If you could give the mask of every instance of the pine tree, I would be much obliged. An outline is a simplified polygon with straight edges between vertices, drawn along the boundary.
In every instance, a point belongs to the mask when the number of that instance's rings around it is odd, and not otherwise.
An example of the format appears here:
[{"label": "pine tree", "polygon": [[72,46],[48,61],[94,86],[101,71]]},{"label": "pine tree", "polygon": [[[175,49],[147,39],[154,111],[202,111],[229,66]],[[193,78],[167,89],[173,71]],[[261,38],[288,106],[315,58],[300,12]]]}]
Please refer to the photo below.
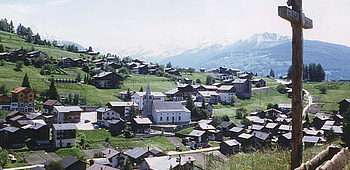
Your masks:
[{"label": "pine tree", "polygon": [[275,78],[275,73],[273,69],[271,69],[270,72],[269,76],[270,74],[270,78],[271,77]]},{"label": "pine tree", "polygon": [[2,44],[0,44],[0,53],[4,52],[4,49]]},{"label": "pine tree", "polygon": [[128,89],[127,93],[125,97],[125,101],[128,101],[126,102],[131,101],[131,96],[129,88]]},{"label": "pine tree", "polygon": [[350,137],[350,108],[344,113],[343,114],[343,118],[344,116],[343,122],[343,126],[342,130],[343,132],[342,136],[342,140],[348,148],[349,146],[350,148],[350,139],[349,141]]},{"label": "pine tree", "polygon": [[186,106],[184,106],[192,112],[194,107],[194,103],[192,97],[193,96],[188,96],[186,103]]},{"label": "pine tree", "polygon": [[128,157],[126,161],[126,162],[123,167],[122,169],[125,170],[132,170],[133,168],[132,169],[132,164],[129,159]]},{"label": "pine tree", "polygon": [[57,91],[57,88],[56,87],[53,79],[51,79],[51,83],[49,89],[47,98],[48,97],[50,99],[55,100],[59,100],[59,95]]},{"label": "pine tree", "polygon": [[29,79],[27,73],[26,73],[23,79],[22,83],[22,87],[26,87],[30,88],[30,84]]},{"label": "pine tree", "polygon": [[141,85],[140,92],[143,92],[143,87]]}]

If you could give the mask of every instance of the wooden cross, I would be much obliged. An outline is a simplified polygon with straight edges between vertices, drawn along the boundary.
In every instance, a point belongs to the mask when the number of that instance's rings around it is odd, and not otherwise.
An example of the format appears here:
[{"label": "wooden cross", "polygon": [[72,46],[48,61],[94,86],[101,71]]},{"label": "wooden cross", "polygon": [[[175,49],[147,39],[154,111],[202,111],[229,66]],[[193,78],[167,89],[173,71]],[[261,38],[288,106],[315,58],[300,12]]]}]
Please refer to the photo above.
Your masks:
[{"label": "wooden cross", "polygon": [[291,22],[292,30],[293,34],[292,39],[292,49],[293,47],[292,56],[292,87],[293,91],[292,96],[292,137],[291,144],[292,148],[291,157],[291,169],[294,169],[300,166],[302,162],[302,136],[303,138],[302,127],[303,100],[302,91],[303,69],[303,33],[302,29],[309,29],[313,28],[313,24],[312,20],[306,17],[302,12],[302,0],[288,0],[287,4],[293,8],[291,9],[285,6],[278,6],[278,15],[283,18]]}]

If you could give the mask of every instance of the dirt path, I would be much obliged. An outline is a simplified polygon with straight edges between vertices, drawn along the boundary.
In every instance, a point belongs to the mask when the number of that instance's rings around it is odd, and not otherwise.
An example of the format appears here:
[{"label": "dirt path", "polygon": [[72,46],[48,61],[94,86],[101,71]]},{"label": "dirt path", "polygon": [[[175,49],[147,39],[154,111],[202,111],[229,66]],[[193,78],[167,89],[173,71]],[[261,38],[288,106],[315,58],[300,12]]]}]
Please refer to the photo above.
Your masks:
[{"label": "dirt path", "polygon": [[175,137],[166,137],[173,145],[181,147],[186,147]]}]

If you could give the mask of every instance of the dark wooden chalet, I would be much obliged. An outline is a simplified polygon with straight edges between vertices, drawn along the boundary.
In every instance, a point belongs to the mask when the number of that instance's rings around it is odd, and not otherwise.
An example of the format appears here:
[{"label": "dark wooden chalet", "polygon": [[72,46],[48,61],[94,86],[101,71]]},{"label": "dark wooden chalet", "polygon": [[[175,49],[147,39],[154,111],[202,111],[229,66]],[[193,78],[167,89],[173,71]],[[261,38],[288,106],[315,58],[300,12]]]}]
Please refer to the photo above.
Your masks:
[{"label": "dark wooden chalet", "polygon": [[44,114],[48,114],[52,113],[54,105],[55,106],[62,106],[62,102],[61,104],[58,100],[56,100],[49,99],[43,103]]},{"label": "dark wooden chalet", "polygon": [[222,121],[221,125],[222,127],[223,135],[226,136],[230,136],[230,131],[229,130],[234,127],[235,127],[235,124],[231,122],[226,121]]},{"label": "dark wooden chalet", "polygon": [[0,110],[10,110],[11,100],[11,98],[3,94],[0,94]]},{"label": "dark wooden chalet", "polygon": [[131,121],[131,126],[134,133],[150,133],[150,125],[153,123],[149,120],[151,119],[146,118],[142,118],[138,117],[139,118],[133,118]]},{"label": "dark wooden chalet", "polygon": [[103,72],[94,76],[94,86],[98,88],[120,88],[122,83],[122,77],[116,74],[117,73],[109,72]]},{"label": "dark wooden chalet", "polygon": [[253,84],[257,87],[265,87],[266,85],[266,81],[262,79],[254,79],[252,80],[252,84]]},{"label": "dark wooden chalet", "polygon": [[135,148],[125,153],[128,157],[129,158],[131,163],[133,164],[140,165],[144,160],[144,158],[146,158],[150,155],[148,151],[142,148],[138,147]]},{"label": "dark wooden chalet", "polygon": [[243,133],[237,137],[237,140],[242,144],[240,145],[244,148],[257,148],[258,146],[256,138],[254,135],[245,133]]},{"label": "dark wooden chalet", "polygon": [[179,84],[177,88],[179,92],[183,94],[183,98],[186,99],[189,97],[192,97],[192,95],[191,95],[193,91],[193,89],[192,85],[188,84]]},{"label": "dark wooden chalet", "polygon": [[208,133],[206,131],[198,130],[194,130],[188,135],[194,142],[195,140],[196,146],[197,147],[201,147],[205,146],[208,142],[209,141],[208,137]]},{"label": "dark wooden chalet", "polygon": [[109,130],[112,136],[115,136],[120,134],[123,133],[125,126],[124,121],[120,119],[116,119],[112,120],[107,120],[107,122],[109,125]]},{"label": "dark wooden chalet", "polygon": [[25,133],[23,129],[11,126],[9,126],[2,129],[4,135],[4,139],[3,139],[5,144],[5,148],[20,148],[25,146]]},{"label": "dark wooden chalet", "polygon": [[287,132],[289,133],[285,133],[280,136],[279,137],[278,142],[280,146],[288,148],[291,148],[291,140],[292,136],[291,132]]},{"label": "dark wooden chalet", "polygon": [[256,137],[258,144],[259,142],[260,147],[272,145],[271,144],[272,135],[271,135],[268,133],[263,132],[259,131],[253,131],[252,134],[253,135]]},{"label": "dark wooden chalet", "polygon": [[341,115],[345,113],[348,109],[350,104],[350,99],[345,99],[343,100],[338,103],[339,105],[339,111]]},{"label": "dark wooden chalet", "polygon": [[233,139],[237,139],[239,135],[242,135],[240,134],[244,133],[244,128],[240,127],[236,126],[238,127],[234,127],[229,130],[230,134],[230,137]]},{"label": "dark wooden chalet", "polygon": [[322,129],[321,128],[325,123],[327,121],[331,119],[327,116],[318,116],[314,118],[313,121],[313,126],[318,129]]},{"label": "dark wooden chalet", "polygon": [[227,154],[233,154],[238,152],[239,150],[240,145],[241,147],[241,143],[234,139],[232,140],[227,140],[220,143],[220,151],[221,153],[226,155]]},{"label": "dark wooden chalet", "polygon": [[117,63],[113,62],[114,63],[109,63],[108,65],[115,69],[117,69],[122,68],[122,64],[121,63]]}]

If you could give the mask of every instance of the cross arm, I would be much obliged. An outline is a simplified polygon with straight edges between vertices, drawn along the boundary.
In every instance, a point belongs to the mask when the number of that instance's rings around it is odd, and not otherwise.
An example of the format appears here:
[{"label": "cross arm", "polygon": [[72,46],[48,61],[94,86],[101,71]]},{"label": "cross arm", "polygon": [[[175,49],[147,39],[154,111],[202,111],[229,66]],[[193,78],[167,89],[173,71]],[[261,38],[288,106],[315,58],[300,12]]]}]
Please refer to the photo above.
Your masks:
[{"label": "cross arm", "polygon": [[310,18],[306,17],[305,17],[303,13],[299,13],[285,6],[279,6],[278,9],[278,15],[282,18],[287,20],[291,22],[294,22],[301,23],[303,28],[305,29],[309,29],[313,28],[313,22]]}]

